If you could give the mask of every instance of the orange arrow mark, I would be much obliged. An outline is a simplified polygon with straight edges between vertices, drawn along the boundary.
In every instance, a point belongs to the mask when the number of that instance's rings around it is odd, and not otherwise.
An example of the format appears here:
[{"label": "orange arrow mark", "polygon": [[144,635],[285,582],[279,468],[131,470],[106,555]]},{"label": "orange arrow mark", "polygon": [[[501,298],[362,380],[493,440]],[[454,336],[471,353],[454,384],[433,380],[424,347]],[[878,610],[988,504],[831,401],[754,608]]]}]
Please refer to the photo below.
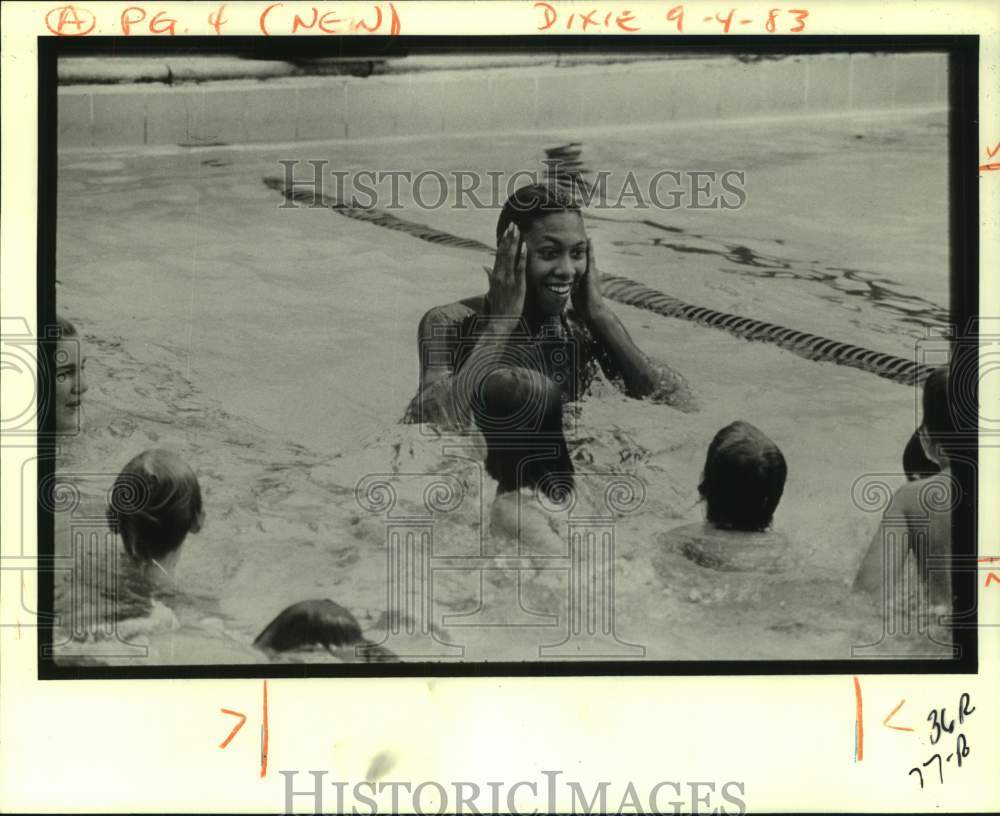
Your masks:
[{"label": "orange arrow mark", "polygon": [[889,714],[883,721],[883,725],[894,730],[907,731],[912,732],[914,728],[892,725],[888,722],[902,707],[906,702],[904,698]]},{"label": "orange arrow mark", "polygon": [[1000,583],[1000,576],[996,573],[991,571],[988,575],[985,582],[984,586],[986,587],[990,586],[991,582]]},{"label": "orange arrow mark", "polygon": [[267,681],[263,680],[263,715],[261,733],[261,759],[260,778],[265,777],[267,772],[269,736],[268,715]]},{"label": "orange arrow mark", "polygon": [[239,731],[243,726],[246,720],[246,715],[239,712],[224,709],[220,709],[221,712],[228,715],[232,715],[240,718],[240,720],[235,726],[224,741],[219,746],[220,749],[225,749]]},{"label": "orange arrow mark", "polygon": [[863,706],[861,689],[858,677],[853,678],[854,684],[856,708],[855,733],[856,737],[855,754],[855,761],[863,761],[863,744],[864,740],[863,723]]}]

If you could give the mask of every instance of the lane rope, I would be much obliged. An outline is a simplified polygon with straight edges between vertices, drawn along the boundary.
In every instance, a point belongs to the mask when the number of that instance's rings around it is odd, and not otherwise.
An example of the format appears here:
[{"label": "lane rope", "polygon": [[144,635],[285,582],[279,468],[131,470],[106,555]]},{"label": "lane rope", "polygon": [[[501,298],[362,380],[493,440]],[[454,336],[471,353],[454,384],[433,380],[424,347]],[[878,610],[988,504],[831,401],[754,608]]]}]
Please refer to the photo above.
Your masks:
[{"label": "lane rope", "polygon": [[[727,313],[685,302],[628,278],[602,273],[602,294],[616,302],[646,310],[666,317],[679,319],[722,330],[749,341],[770,343],[806,359],[833,363],[867,372],[896,383],[911,386],[922,384],[935,366],[914,361],[753,318]],[[323,206],[342,216],[405,234],[436,245],[483,252],[493,256],[495,248],[475,239],[463,238],[426,225],[407,220],[385,211],[336,201],[318,193],[310,186],[288,186],[282,178],[264,177],[264,184],[282,194],[288,202],[310,206]]]}]

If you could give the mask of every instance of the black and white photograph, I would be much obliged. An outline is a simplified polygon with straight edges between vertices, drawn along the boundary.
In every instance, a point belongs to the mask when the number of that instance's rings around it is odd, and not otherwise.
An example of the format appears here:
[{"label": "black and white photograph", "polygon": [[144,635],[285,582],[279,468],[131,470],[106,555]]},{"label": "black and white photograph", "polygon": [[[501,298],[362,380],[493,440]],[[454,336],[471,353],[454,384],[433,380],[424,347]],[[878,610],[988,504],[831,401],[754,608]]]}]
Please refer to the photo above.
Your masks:
[{"label": "black and white photograph", "polygon": [[[45,50],[52,70],[41,72],[39,294],[50,391],[41,411],[51,456],[38,468],[40,551],[53,563],[41,610],[52,616],[38,670],[54,676],[223,676],[232,666],[244,676],[459,674],[948,671],[975,657],[977,362],[968,320],[977,310],[976,55],[960,37],[791,37],[786,13],[773,39],[566,37],[389,37],[389,11],[371,38],[64,38]],[[293,26],[292,11],[274,4],[274,31]]]}]

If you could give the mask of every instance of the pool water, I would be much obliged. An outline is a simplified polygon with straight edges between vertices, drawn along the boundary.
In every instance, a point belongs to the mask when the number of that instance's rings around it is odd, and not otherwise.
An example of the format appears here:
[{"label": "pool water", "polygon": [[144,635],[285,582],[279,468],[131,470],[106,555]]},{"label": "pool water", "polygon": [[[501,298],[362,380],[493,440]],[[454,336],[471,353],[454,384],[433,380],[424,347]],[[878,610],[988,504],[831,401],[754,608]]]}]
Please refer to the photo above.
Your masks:
[{"label": "pool water", "polygon": [[[287,209],[264,179],[282,175],[279,159],[324,160],[337,169],[536,170],[546,148],[576,139],[586,168],[651,175],[659,169],[744,171],[747,202],[740,210],[600,210],[586,215],[599,266],[691,303],[771,322],[911,359],[943,330],[948,310],[947,155],[944,113],[864,118],[534,135],[328,143],[296,146],[62,153],[59,166],[57,292],[59,310],[78,324],[88,357],[83,433],[60,451],[59,475],[79,485],[80,508],[57,514],[57,551],[66,552],[77,519],[102,515],[106,491],[123,464],[146,447],[171,447],[183,456],[199,475],[207,513],[205,528],[186,542],[168,605],[177,620],[144,633],[148,662],[208,664],[265,660],[248,644],[285,605],[308,598],[330,598],[354,611],[370,639],[381,640],[387,627],[386,517],[367,511],[354,490],[365,476],[383,474],[399,495],[396,511],[420,510],[424,489],[442,473],[462,487],[460,505],[435,517],[434,556],[477,556],[489,544],[488,521],[495,484],[482,474],[473,440],[443,439],[428,428],[398,424],[417,382],[416,323],[427,308],[485,291],[487,255],[434,244],[317,208]],[[569,431],[583,485],[581,503],[598,503],[611,473],[641,481],[646,495],[637,511],[615,517],[615,635],[650,659],[846,658],[881,629],[876,607],[850,594],[850,583],[880,518],[851,499],[857,480],[874,474],[891,488],[903,484],[900,456],[915,423],[916,391],[854,369],[806,360],[769,344],[748,342],[717,330],[612,303],[641,349],[687,376],[702,407],[696,415],[627,399],[603,383],[574,412]],[[790,473],[774,526],[790,540],[793,556],[781,573],[726,573],[696,565],[670,544],[669,530],[701,519],[696,489],[707,444],[717,430],[737,418],[755,424],[779,444]],[[512,587],[510,576],[449,563],[434,576],[432,615],[437,636],[466,660],[530,660],[566,634],[569,573],[560,567],[523,577],[520,597],[533,625],[476,625],[475,610]],[[496,210],[423,210],[405,195],[399,217],[491,245]],[[63,647],[67,662],[88,655],[111,662],[96,643]],[[891,647],[911,654],[926,647],[926,640]],[[564,531],[574,518],[556,513],[553,526]],[[316,652],[293,659],[337,660]]]}]

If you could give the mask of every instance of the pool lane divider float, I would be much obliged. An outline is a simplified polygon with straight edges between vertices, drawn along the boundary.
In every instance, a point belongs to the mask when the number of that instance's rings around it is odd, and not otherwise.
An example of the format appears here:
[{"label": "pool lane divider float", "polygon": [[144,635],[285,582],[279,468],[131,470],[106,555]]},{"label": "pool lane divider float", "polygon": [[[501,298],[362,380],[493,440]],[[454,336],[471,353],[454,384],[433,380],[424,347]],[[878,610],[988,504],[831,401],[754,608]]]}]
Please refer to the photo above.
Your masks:
[{"label": "pool lane divider float", "polygon": [[[828,362],[861,370],[893,382],[910,386],[920,385],[933,370],[933,366],[760,320],[727,313],[688,303],[627,278],[602,273],[602,294],[616,302],[646,310],[667,317],[679,319],[721,330],[750,341],[770,343],[809,360]],[[406,234],[432,244],[487,253],[492,257],[496,249],[478,240],[461,237],[402,218],[380,209],[362,207],[333,200],[324,195],[318,195],[312,186],[294,187],[278,177],[264,177],[264,184],[282,194],[288,202],[311,206],[319,204],[342,216]]]}]

